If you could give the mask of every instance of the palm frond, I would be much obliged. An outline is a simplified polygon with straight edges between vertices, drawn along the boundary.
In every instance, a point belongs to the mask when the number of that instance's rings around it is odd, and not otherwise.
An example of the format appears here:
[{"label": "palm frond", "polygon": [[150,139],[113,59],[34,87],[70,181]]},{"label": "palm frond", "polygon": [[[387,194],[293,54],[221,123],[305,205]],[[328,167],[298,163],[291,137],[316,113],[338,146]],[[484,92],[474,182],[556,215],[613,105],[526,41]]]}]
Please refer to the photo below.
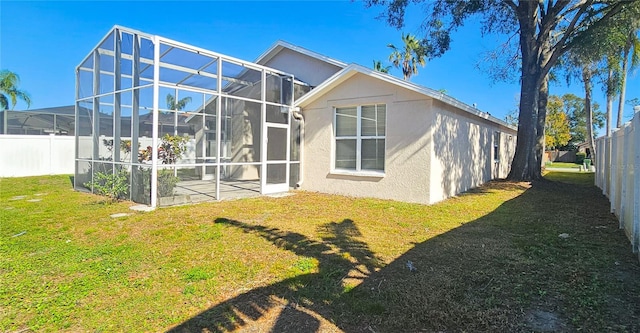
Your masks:
[{"label": "palm frond", "polygon": [[26,92],[17,90],[16,92],[16,96],[27,104],[27,108],[29,108],[31,103],[31,100],[30,95]]},{"label": "palm frond", "polygon": [[640,66],[640,39],[636,36],[632,42],[631,61],[631,69],[634,69]]},{"label": "palm frond", "polygon": [[8,109],[9,105],[8,99],[7,98],[4,94],[0,94],[0,111]]}]

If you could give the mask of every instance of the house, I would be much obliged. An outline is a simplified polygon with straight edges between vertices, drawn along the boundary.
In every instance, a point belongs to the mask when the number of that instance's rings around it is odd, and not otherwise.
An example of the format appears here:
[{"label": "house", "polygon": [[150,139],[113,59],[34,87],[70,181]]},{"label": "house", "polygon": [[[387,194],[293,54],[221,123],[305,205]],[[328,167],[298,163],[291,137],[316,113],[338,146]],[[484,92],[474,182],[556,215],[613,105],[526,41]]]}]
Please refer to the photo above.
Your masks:
[{"label": "house", "polygon": [[[356,64],[348,64],[282,41],[277,42],[252,63],[160,37],[116,26],[78,66],[78,124],[94,130],[78,135],[76,188],[80,190],[96,173],[123,170],[131,174],[129,199],[154,206],[172,203],[162,198],[180,196],[179,203],[231,198],[244,194],[265,194],[285,192],[294,187],[303,190],[431,204],[508,174],[515,149],[516,129],[488,114],[444,94]],[[167,165],[155,151],[149,165],[116,150],[105,150],[94,137],[113,138],[115,147],[125,140],[134,147],[142,142],[159,148],[162,134],[187,135],[189,148],[184,156]],[[180,109],[162,105],[165,97],[177,100],[188,98],[187,106]],[[113,129],[102,125],[105,114],[112,116]],[[172,188],[163,188],[170,172]]]},{"label": "house", "polygon": [[490,180],[507,176],[515,150],[516,130],[499,119],[441,93],[356,64],[349,65],[280,40],[256,61],[262,64],[290,72],[299,80],[309,83],[314,89],[294,101],[305,119],[302,168],[303,172],[300,188],[306,190],[356,196],[372,197],[430,204],[470,189]]},{"label": "house", "polygon": [[590,157],[591,155],[590,143],[588,142],[583,142],[576,144],[576,150],[581,153],[585,153],[587,157]]}]

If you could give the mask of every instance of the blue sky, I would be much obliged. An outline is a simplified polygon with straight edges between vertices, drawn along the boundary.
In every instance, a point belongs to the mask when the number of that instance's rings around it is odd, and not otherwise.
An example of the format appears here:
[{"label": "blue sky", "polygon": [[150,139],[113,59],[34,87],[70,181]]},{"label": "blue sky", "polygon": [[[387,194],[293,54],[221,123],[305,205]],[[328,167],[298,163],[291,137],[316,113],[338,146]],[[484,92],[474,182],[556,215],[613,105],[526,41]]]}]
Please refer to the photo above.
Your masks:
[{"label": "blue sky", "polygon": [[[116,24],[159,35],[238,58],[253,61],[278,38],[348,63],[356,63],[370,67],[374,59],[387,61],[390,51],[386,44],[401,45],[401,32],[419,34],[420,12],[418,7],[411,12],[402,31],[388,27],[384,21],[376,18],[383,11],[381,7],[367,8],[361,2],[339,1],[319,2],[315,1],[245,2],[191,1],[176,2],[166,1],[43,1],[1,1],[0,2],[0,68],[17,72],[21,77],[21,88],[30,92],[33,101],[31,109],[74,104],[74,69],[84,57],[112,27]],[[469,104],[477,103],[478,108],[502,119],[511,110],[515,108],[519,90],[518,81],[493,83],[487,74],[476,68],[484,52],[494,49],[505,36],[481,36],[478,24],[472,22],[455,34],[451,50],[441,58],[429,62],[411,81],[435,89],[445,89],[449,95]],[[582,96],[579,82],[574,82],[568,87],[563,83],[551,85],[551,94],[571,92]],[[628,80],[627,98],[640,97],[640,74]],[[595,99],[604,107],[604,97],[600,87],[595,87]],[[626,106],[625,120],[631,119],[632,109]],[[391,73],[401,77],[400,70],[393,69]],[[19,103],[15,109],[25,109],[25,104]]]}]

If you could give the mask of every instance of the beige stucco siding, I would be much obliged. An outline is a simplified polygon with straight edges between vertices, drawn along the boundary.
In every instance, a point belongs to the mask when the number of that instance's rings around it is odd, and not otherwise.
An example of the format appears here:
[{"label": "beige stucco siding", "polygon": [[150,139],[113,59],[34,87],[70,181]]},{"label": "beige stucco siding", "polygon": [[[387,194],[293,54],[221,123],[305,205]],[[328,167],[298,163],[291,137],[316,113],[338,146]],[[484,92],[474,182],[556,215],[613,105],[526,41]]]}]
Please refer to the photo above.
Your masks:
[{"label": "beige stucco siding", "polygon": [[312,86],[317,86],[323,82],[328,78],[342,69],[342,68],[289,49],[285,48],[264,64],[265,66],[280,70],[295,76],[295,78]]},{"label": "beige stucco siding", "polygon": [[[362,74],[356,74],[303,109],[305,118],[304,181],[301,188],[306,190],[365,197],[372,197],[410,202],[429,203],[429,176],[431,137],[428,124],[432,123],[431,100],[423,95]],[[381,103],[387,104],[386,124],[385,173],[382,177],[359,176],[339,174],[332,171],[334,148],[334,107]]]},{"label": "beige stucco siding", "polygon": [[509,129],[500,128],[501,134],[499,164],[499,172],[496,178],[506,178],[511,170],[511,165],[515,152],[516,142],[517,136],[517,132]]},{"label": "beige stucco siding", "polygon": [[[431,160],[430,203],[434,203],[468,190],[492,179],[505,177],[508,173],[515,145],[515,131],[473,115],[436,100],[433,104],[433,143],[431,153]],[[500,139],[499,160],[494,157],[494,132],[500,132]],[[512,139],[508,140],[510,134]]]}]

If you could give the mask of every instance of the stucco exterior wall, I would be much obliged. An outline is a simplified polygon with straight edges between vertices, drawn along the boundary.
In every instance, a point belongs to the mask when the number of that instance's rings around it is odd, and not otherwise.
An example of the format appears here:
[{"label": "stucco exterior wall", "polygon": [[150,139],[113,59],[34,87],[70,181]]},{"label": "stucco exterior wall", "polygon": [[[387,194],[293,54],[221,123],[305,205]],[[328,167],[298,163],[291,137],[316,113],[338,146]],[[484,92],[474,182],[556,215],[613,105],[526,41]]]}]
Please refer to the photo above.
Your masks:
[{"label": "stucco exterior wall", "polygon": [[[344,82],[337,88],[320,97],[302,110],[305,117],[304,182],[300,189],[353,196],[382,198],[408,202],[429,203],[429,183],[431,151],[431,135],[429,126],[432,122],[431,99],[421,94],[410,91],[389,83],[361,74],[356,74]],[[333,114],[335,107],[351,106],[376,103],[386,103],[385,175],[381,177],[346,175],[332,171],[334,136]]]},{"label": "stucco exterior wall", "polygon": [[[510,165],[515,147],[515,131],[480,118],[441,102],[433,101],[433,143],[431,152],[430,197],[430,203],[434,203],[468,190],[492,179],[506,177],[510,169]],[[499,155],[497,159],[494,155],[494,135],[496,131],[500,132]]]},{"label": "stucco exterior wall", "polygon": [[341,68],[315,58],[285,48],[264,64],[263,65],[286,72],[295,76],[295,78],[312,86],[317,86],[323,82],[328,78],[339,71]]},{"label": "stucco exterior wall", "polygon": [[517,131],[503,128],[498,128],[501,132],[500,163],[499,174],[494,178],[506,178],[511,170],[511,165],[515,152],[517,136]]}]

